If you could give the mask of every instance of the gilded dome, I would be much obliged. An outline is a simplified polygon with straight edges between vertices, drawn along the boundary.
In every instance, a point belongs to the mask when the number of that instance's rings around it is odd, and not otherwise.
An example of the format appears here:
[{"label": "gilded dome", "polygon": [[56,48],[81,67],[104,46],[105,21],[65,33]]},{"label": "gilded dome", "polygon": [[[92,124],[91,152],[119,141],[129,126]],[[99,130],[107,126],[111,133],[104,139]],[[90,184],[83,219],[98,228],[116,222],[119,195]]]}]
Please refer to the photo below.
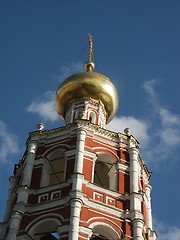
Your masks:
[{"label": "gilded dome", "polygon": [[64,119],[65,115],[65,111],[66,111],[68,107],[70,102],[73,100],[83,98],[91,98],[99,101],[103,104],[107,114],[107,123],[111,121],[117,110],[118,106],[118,95],[116,89],[110,80],[106,77],[101,74],[94,72],[89,71],[85,72],[81,72],[73,75],[69,77],[64,81],[61,83],[57,91],[56,96],[56,109],[59,115]]}]

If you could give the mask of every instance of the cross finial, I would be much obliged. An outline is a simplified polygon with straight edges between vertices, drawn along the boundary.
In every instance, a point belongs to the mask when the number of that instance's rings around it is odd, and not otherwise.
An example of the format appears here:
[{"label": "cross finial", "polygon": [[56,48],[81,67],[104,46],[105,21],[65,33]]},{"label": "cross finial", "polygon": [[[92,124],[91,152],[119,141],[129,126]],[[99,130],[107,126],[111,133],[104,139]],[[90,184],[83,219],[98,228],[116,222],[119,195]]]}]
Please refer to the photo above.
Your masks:
[{"label": "cross finial", "polygon": [[93,43],[92,39],[93,41],[93,36],[89,34],[88,34],[89,48],[89,62],[92,62],[94,59],[93,47]]},{"label": "cross finial", "polygon": [[94,58],[93,47],[93,43],[92,39],[93,41],[93,36],[89,34],[88,35],[89,49],[88,57],[88,61],[85,65],[86,70],[88,71],[92,71],[94,68],[94,64],[93,62]]}]

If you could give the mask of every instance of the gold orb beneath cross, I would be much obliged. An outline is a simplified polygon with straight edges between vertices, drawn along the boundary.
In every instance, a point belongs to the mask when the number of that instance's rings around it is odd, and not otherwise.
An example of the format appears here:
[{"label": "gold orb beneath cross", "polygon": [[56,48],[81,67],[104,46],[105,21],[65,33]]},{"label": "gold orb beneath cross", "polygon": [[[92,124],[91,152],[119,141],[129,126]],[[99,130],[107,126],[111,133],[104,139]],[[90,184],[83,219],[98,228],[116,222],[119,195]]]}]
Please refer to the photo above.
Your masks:
[{"label": "gold orb beneath cross", "polygon": [[115,114],[117,110],[118,106],[118,95],[116,89],[110,80],[106,77],[101,74],[94,72],[80,72],[69,77],[61,84],[60,85],[57,91],[56,96],[56,109],[58,114],[64,119],[65,115],[65,111],[66,111],[69,105],[69,104],[72,100],[79,99],[84,97],[87,98],[91,98],[102,102],[106,111],[107,117],[107,123],[111,121]]}]

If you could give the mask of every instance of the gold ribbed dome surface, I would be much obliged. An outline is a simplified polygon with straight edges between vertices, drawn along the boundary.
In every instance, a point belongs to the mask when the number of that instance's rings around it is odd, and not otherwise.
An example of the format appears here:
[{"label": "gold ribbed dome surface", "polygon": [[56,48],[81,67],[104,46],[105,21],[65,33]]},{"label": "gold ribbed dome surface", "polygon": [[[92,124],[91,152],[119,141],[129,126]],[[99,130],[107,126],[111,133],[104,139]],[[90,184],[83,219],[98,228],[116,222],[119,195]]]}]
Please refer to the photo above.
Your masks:
[{"label": "gold ribbed dome surface", "polygon": [[107,115],[107,122],[111,121],[117,110],[118,106],[118,95],[116,89],[110,80],[106,77],[98,73],[94,72],[90,72],[86,71],[88,72],[81,72],[73,75],[69,77],[64,81],[60,85],[57,91],[56,96],[56,109],[59,115],[64,119],[65,113],[68,107],[70,102],[73,100],[83,98],[91,98],[102,102],[105,108]]}]

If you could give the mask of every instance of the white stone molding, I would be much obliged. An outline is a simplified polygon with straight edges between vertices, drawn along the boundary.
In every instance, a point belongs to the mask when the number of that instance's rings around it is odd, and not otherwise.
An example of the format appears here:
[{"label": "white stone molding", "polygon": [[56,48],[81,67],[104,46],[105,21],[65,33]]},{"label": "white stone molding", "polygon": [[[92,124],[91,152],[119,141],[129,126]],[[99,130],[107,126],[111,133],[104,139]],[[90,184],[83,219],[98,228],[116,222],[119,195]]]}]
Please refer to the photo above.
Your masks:
[{"label": "white stone molding", "polygon": [[117,170],[120,170],[118,171],[123,170],[122,172],[124,173],[124,171],[125,171],[129,172],[129,168],[130,170],[129,166],[126,165],[118,162],[117,165]]},{"label": "white stone molding", "polygon": [[99,214],[101,211],[101,216],[107,217],[115,220],[121,221],[120,217],[121,218],[124,218],[125,214],[124,210],[115,208],[115,207],[109,205],[103,204],[102,203],[97,201],[92,200],[90,201],[85,201],[85,202],[89,207],[89,211],[95,214]]},{"label": "white stone molding", "polygon": [[58,235],[62,237],[64,232],[68,232],[69,230],[69,225],[65,225],[67,226],[61,226],[57,228],[57,231]]},{"label": "white stone molding", "polygon": [[76,149],[72,149],[74,150],[69,150],[64,152],[65,157],[68,158],[69,158],[76,155]]},{"label": "white stone molding", "polygon": [[105,189],[88,181],[86,180],[85,179],[83,183],[87,185],[86,186],[98,192],[102,192],[113,197],[118,198],[122,200],[128,200],[126,199],[130,200],[130,198],[129,194],[122,194],[118,192],[113,191],[109,189]]},{"label": "white stone molding", "polygon": [[[80,226],[79,228],[79,232],[84,234],[88,234],[86,235],[91,236],[93,232],[92,233],[92,229],[88,227]],[[86,239],[87,239],[87,238],[86,237]]]}]

